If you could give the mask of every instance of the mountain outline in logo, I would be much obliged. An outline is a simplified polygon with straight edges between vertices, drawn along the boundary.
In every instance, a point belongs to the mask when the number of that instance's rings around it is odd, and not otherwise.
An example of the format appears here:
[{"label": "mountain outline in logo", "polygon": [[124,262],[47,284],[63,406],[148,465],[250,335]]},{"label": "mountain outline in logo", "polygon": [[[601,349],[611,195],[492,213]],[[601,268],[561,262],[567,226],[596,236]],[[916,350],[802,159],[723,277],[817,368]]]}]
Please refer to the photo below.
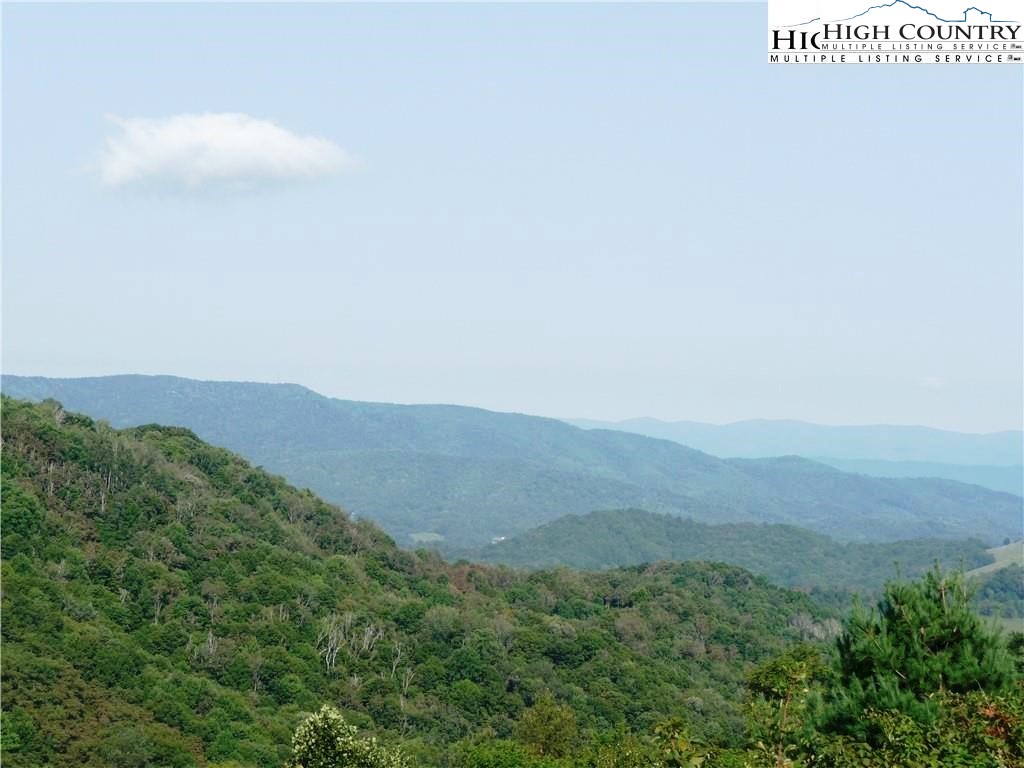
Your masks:
[{"label": "mountain outline in logo", "polygon": [[[971,22],[968,16],[972,10],[988,18],[986,23],[1016,23],[1016,20],[1004,19],[994,19],[992,12],[983,10],[975,6],[971,6],[963,10],[963,17],[959,19],[946,19],[924,7],[912,4],[904,0],[892,0],[892,2],[871,6],[861,12],[848,17],[821,23],[841,23],[862,17],[873,11],[901,6],[907,9],[922,12],[940,22],[954,24],[962,24]],[[820,16],[797,24],[787,25],[785,27],[798,27],[822,21]]]}]

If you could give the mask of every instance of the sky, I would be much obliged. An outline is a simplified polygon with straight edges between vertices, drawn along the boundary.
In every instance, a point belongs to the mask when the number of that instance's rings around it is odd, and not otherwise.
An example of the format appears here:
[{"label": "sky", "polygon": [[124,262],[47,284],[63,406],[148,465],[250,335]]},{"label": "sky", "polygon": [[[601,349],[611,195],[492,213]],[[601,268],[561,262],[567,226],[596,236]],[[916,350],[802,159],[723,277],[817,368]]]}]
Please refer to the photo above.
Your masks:
[{"label": "sky", "polygon": [[764,4],[551,5],[23,5],[3,4],[3,371],[54,377],[154,372],[209,379],[297,382],[336,398],[398,402],[445,402],[553,416],[616,419],[639,416],[721,422],[750,418],[793,418],[832,424],[901,423],[974,431],[1021,429],[1024,361],[1022,69],[1015,66],[769,66]]}]

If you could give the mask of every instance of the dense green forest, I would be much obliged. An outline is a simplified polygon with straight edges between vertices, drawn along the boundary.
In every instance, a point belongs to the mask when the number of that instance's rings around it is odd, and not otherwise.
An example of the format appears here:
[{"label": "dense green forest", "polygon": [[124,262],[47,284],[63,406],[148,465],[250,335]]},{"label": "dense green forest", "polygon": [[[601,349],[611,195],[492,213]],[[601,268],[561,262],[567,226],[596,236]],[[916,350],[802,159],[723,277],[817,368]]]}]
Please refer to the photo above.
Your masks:
[{"label": "dense green forest", "polygon": [[458,744],[514,738],[526,711],[550,695],[571,714],[580,740],[615,731],[643,733],[669,716],[685,716],[698,736],[734,746],[743,740],[743,681],[749,669],[798,640],[825,640],[837,632],[837,619],[802,595],[777,588],[739,568],[701,563],[667,564],[590,574],[559,570],[524,574],[500,567],[445,563],[433,553],[401,551],[379,530],[199,439],[187,429],[149,425],[119,432],[51,402],[35,405],[3,399],[3,760],[8,766],[181,766],[228,762],[276,767],[288,756],[290,735],[305,713],[331,702],[354,724],[399,744],[424,764],[441,764]]},{"label": "dense green forest", "polygon": [[826,536],[792,526],[772,524],[740,523],[710,525],[672,516],[654,514],[640,510],[615,510],[565,517],[518,536],[484,547],[475,557],[483,561],[533,568],[563,566],[585,569],[600,569],[665,560],[717,560],[740,566],[779,584],[798,588],[874,593],[896,575],[914,579],[929,570],[937,560],[948,568],[975,568],[993,562],[984,545],[978,540],[919,539],[889,543],[859,542],[839,543]]},{"label": "dense green forest", "polygon": [[974,600],[981,614],[1008,619],[1024,619],[1024,566],[1018,562],[980,577]]},{"label": "dense green forest", "polygon": [[229,448],[362,517],[376,520],[405,547],[426,536],[444,551],[484,546],[496,537],[515,535],[568,514],[583,514],[596,509],[635,507],[716,523],[747,521],[795,524],[844,540],[890,540],[920,537],[980,538],[990,545],[1019,534],[1023,502],[1021,497],[954,482],[934,479],[884,479],[844,473],[818,463],[795,457],[755,460],[723,460],[673,442],[610,430],[584,430],[556,420],[455,406],[409,406],[332,400],[299,386],[197,381],[172,377],[121,376],[86,379],[52,379],[4,376],[2,386],[6,394],[29,399],[56,398],[69,408],[123,427],[155,422],[189,427],[205,440]]},{"label": "dense green forest", "polygon": [[[1008,643],[991,631],[969,606],[970,590],[961,572],[945,573],[937,566],[915,582],[888,582],[875,609],[856,608],[827,654],[819,647],[799,643],[754,668],[747,674],[745,703],[746,729],[744,743],[739,747],[697,737],[685,718],[677,716],[658,722],[647,735],[619,732],[588,740],[581,739],[571,710],[545,693],[521,716],[513,740],[487,739],[459,745],[450,758],[457,768],[1017,768],[1024,764],[1024,635],[1014,635]],[[359,733],[334,707],[326,706],[303,721],[295,733],[291,766],[306,768],[404,768],[413,764],[399,746],[382,744]]]}]

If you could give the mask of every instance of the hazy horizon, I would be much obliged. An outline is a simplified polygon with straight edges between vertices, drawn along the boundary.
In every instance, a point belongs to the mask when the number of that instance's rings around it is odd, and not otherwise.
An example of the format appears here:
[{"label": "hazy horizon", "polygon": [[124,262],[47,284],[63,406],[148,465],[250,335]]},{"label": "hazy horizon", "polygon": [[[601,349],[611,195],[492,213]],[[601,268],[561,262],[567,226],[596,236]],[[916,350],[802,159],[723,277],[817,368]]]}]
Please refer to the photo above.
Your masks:
[{"label": "hazy horizon", "polygon": [[561,418],[690,420],[718,424],[754,419],[788,419],[828,425],[907,424],[978,434],[1023,428],[1024,360],[1022,117],[1024,75],[1019,67],[772,67],[764,62],[765,8],[758,4],[544,5],[4,5],[3,10],[3,370],[28,375],[168,374],[200,379],[296,382],[331,397],[388,402],[442,402]]},{"label": "hazy horizon", "polygon": [[398,405],[451,406],[478,408],[491,411],[549,418],[567,422],[588,422],[611,425],[650,421],[666,424],[690,423],[711,426],[728,426],[760,422],[767,423],[785,423],[821,427],[887,427],[928,429],[969,435],[992,435],[1014,433],[1022,433],[1021,429],[996,430],[988,432],[973,432],[962,430],[952,430],[921,424],[883,422],[839,423],[818,422],[795,418],[768,418],[758,417],[716,422],[690,418],[662,418],[641,414],[615,419],[600,419],[582,415],[554,415],[528,412],[520,410],[504,410],[463,403],[443,401],[398,401],[369,398],[357,400],[353,398],[322,391],[297,381],[267,381],[240,379],[205,379],[165,373],[146,374],[132,373],[115,373],[92,376],[43,376],[38,374],[4,371],[1,375],[25,378],[68,379],[95,379],[137,376],[160,378],[170,378],[211,383],[238,384],[252,384],[274,386],[297,386],[331,399]]}]

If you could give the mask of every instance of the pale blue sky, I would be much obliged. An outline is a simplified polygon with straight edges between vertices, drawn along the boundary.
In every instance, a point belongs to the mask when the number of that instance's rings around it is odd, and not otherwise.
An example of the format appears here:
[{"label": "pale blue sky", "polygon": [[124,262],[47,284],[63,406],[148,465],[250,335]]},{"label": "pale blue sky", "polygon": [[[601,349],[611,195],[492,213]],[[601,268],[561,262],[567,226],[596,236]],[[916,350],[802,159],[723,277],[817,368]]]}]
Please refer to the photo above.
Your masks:
[{"label": "pale blue sky", "polygon": [[[715,421],[782,416],[831,423],[916,423],[978,432],[1022,427],[1022,78],[1019,66],[772,67],[766,64],[764,5],[13,5],[3,5],[3,364],[8,373],[70,376],[133,372],[300,383],[338,397],[408,402],[451,402],[550,415],[608,418],[642,415]],[[357,161],[338,177],[249,188],[104,187],[96,167],[106,139],[118,129],[104,115],[137,118],[238,112],[335,143]]]}]

